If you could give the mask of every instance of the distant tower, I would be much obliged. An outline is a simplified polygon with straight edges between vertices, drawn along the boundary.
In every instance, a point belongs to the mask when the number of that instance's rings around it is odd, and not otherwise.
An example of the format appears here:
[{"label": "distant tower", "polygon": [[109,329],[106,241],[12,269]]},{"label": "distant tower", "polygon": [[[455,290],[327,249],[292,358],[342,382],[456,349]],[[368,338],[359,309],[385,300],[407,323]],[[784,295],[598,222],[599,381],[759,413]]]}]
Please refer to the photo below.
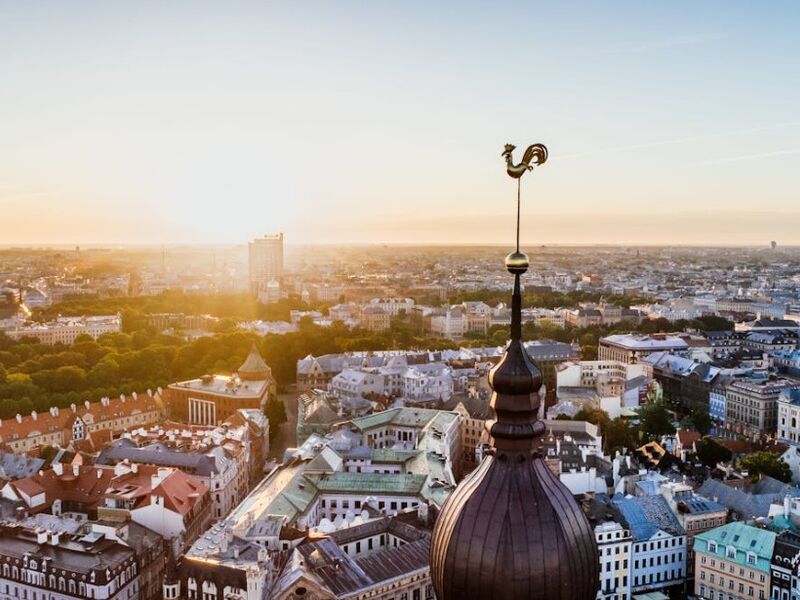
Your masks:
[{"label": "distant tower", "polygon": [[777,241],[771,241],[770,244],[772,249],[775,250],[777,247]]},{"label": "distant tower", "polygon": [[249,281],[251,293],[259,297],[266,297],[269,283],[274,280],[280,284],[283,273],[284,237],[282,232],[276,235],[269,235],[256,239],[249,243]]},{"label": "distant tower", "polygon": [[[487,423],[491,446],[480,464],[450,495],[436,521],[431,544],[431,575],[437,599],[445,600],[592,600],[599,589],[599,556],[592,527],[571,493],[548,468],[539,449],[546,426],[537,418],[541,404],[542,374],[532,362],[522,344],[520,276],[528,270],[528,257],[519,250],[519,194],[518,190],[517,249],[506,257],[506,267],[514,277],[512,304],[511,339],[501,360],[489,373],[489,384],[493,391],[491,405],[497,418]],[[507,145],[506,152],[509,176],[520,178],[528,164],[513,165],[511,161],[513,146]],[[536,144],[542,151],[534,164],[539,165],[546,160],[547,150]]]}]

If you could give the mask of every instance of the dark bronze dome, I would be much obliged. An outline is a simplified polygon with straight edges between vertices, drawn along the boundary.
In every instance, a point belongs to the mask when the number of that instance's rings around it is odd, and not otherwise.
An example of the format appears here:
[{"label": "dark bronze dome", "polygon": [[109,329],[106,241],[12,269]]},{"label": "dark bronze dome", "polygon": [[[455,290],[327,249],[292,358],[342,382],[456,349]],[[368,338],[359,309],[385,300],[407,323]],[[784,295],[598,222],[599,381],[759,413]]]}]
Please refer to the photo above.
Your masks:
[{"label": "dark bronze dome", "polygon": [[544,424],[539,420],[541,373],[531,361],[521,342],[521,303],[520,276],[527,268],[527,261],[515,256],[507,266],[514,275],[512,306],[511,340],[502,359],[488,375],[493,392],[491,403],[497,419],[488,423],[491,450],[474,472],[464,479],[448,499],[438,517],[433,534],[431,552],[432,578],[438,600],[523,600],[593,600],[599,588],[599,559],[593,529],[570,492],[552,472],[538,452],[539,441],[545,432]]}]

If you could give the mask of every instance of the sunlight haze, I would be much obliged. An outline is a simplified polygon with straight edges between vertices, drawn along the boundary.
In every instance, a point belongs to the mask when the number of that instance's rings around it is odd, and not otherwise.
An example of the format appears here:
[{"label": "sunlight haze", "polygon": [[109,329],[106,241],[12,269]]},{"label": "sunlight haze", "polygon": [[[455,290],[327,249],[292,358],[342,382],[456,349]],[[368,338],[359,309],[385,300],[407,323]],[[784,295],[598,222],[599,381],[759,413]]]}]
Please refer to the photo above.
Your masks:
[{"label": "sunlight haze", "polygon": [[1,243],[241,243],[268,232],[283,231],[289,243],[372,242],[498,243],[510,239],[515,185],[505,175],[500,152],[507,141],[522,147],[538,140],[548,145],[551,160],[523,185],[524,238],[531,243],[675,243],[735,244],[800,243],[800,64],[800,9],[790,1],[761,6],[738,2],[643,4],[630,2],[542,3],[287,3],[206,2],[136,3],[0,1],[0,169]]}]

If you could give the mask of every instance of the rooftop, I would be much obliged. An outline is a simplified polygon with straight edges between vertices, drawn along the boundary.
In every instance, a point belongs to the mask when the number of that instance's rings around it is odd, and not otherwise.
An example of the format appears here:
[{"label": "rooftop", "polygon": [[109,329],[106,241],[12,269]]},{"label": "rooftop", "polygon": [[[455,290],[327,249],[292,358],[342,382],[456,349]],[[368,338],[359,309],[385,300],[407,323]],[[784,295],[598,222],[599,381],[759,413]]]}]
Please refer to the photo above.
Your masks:
[{"label": "rooftop", "polygon": [[[776,537],[774,532],[752,526],[742,522],[734,522],[699,534],[694,539],[694,551],[718,556],[725,560],[729,560],[741,565],[748,565],[764,572],[769,573]],[[748,556],[753,556],[756,561],[748,563]]]}]

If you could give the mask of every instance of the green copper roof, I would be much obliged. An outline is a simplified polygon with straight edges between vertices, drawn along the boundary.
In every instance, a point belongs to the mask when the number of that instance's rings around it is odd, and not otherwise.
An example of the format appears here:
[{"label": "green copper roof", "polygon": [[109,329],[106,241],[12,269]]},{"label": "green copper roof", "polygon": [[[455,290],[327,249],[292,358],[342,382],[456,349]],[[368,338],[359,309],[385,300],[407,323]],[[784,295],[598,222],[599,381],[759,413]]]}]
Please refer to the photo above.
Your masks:
[{"label": "green copper roof", "polygon": [[408,451],[400,450],[396,450],[385,448],[377,448],[372,450],[371,455],[371,459],[372,463],[377,463],[400,464],[404,463],[416,456],[420,452],[417,450]]},{"label": "green copper roof", "polygon": [[352,473],[340,472],[327,475],[306,474],[306,479],[311,480],[321,493],[349,493],[370,495],[377,494],[419,495],[427,478],[425,475],[375,473]]},{"label": "green copper roof", "polygon": [[395,408],[351,420],[350,423],[359,430],[364,431],[376,427],[390,424],[403,427],[424,427],[431,421],[435,419],[437,424],[443,427],[459,417],[456,413],[447,411],[406,407],[408,408]]},{"label": "green copper roof", "polygon": [[[748,525],[742,522],[734,522],[702,533],[696,536],[694,542],[694,550],[718,557],[720,559],[766,572],[770,572],[770,563],[773,553],[776,536],[774,532]],[[755,556],[755,563],[748,562],[748,556]],[[712,545],[716,543],[716,549],[712,550]]]}]

